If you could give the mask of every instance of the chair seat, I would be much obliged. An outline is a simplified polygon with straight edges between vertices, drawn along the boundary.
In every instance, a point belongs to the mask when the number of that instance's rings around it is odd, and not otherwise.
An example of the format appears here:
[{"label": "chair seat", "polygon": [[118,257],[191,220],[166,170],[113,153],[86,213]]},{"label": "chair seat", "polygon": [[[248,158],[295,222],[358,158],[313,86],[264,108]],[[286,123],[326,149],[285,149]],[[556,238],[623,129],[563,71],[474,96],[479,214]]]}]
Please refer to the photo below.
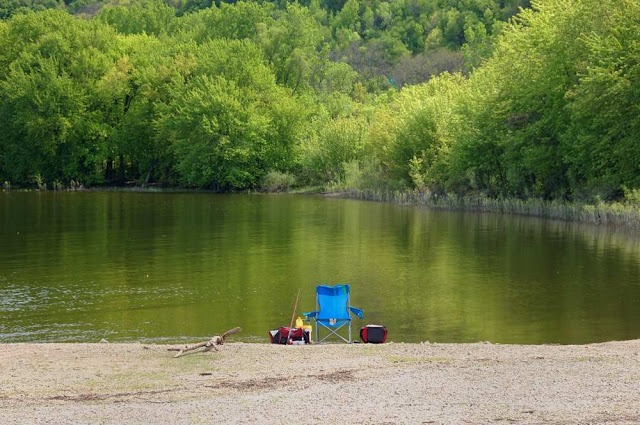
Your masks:
[{"label": "chair seat", "polygon": [[323,324],[327,326],[340,326],[346,322],[353,320],[350,318],[345,319],[345,318],[340,319],[332,318],[317,318],[316,321]]}]

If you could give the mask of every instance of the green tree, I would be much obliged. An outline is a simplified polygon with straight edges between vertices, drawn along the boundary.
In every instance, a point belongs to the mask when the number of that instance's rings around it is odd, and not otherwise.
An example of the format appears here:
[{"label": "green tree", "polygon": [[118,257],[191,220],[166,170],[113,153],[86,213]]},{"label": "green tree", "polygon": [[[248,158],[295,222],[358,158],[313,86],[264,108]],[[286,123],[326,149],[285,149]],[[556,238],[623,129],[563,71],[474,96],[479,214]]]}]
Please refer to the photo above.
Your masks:
[{"label": "green tree", "polygon": [[291,88],[294,92],[308,88],[319,66],[318,62],[323,62],[321,45],[324,39],[323,30],[316,20],[312,17],[307,9],[295,4],[287,6],[286,12],[277,19],[271,27],[262,27],[262,32],[259,36],[259,42],[264,50],[266,59],[274,71],[277,83]]},{"label": "green tree", "polygon": [[15,14],[30,11],[40,11],[48,9],[59,9],[64,7],[64,3],[56,0],[0,0],[0,20],[9,18]]},{"label": "green tree", "polygon": [[125,6],[108,6],[102,9],[97,16],[101,21],[109,24],[123,34],[152,34],[157,35],[165,33],[170,25],[175,16],[175,10],[171,7],[162,2],[155,0],[137,0],[134,2],[130,3]]},{"label": "green tree", "polygon": [[172,140],[176,158],[176,168],[180,175],[180,180],[188,186],[214,188],[219,190],[240,189],[251,187],[257,184],[260,171],[265,169],[260,154],[265,145],[264,130],[267,123],[262,115],[258,115],[247,104],[247,94],[233,82],[221,77],[197,76],[182,95],[176,97],[174,106],[169,108],[162,117],[162,133]]},{"label": "green tree", "polygon": [[23,185],[36,175],[48,182],[76,180],[87,182],[98,182],[107,142],[103,119],[95,93],[96,82],[107,72],[111,59],[109,52],[114,36],[112,31],[96,22],[79,21],[64,12],[49,10],[44,12],[19,15],[8,21],[0,46],[0,95],[3,100],[0,104],[0,115],[5,128],[0,134],[0,148],[4,151],[2,168],[12,181]]},{"label": "green tree", "polygon": [[399,94],[389,105],[377,111],[367,137],[368,142],[373,146],[384,167],[388,170],[391,177],[406,184],[432,188],[441,187],[446,177],[450,149],[456,138],[456,130],[460,124],[460,119],[456,109],[459,99],[464,94],[465,80],[459,75],[444,74],[424,84],[405,88]]},{"label": "green tree", "polygon": [[105,172],[105,180],[110,183],[122,184],[127,180],[141,180],[145,185],[153,179],[165,183],[176,183],[172,174],[172,161],[169,142],[158,135],[154,124],[158,117],[160,107],[173,101],[173,86],[181,84],[193,74],[196,64],[194,43],[184,44],[171,39],[160,40],[146,35],[132,35],[122,38],[119,47],[119,56],[109,71],[100,81],[97,87],[103,100],[102,109],[110,130],[109,139],[109,155]]},{"label": "green tree", "polygon": [[640,145],[637,138],[640,133],[640,33],[637,26],[640,21],[640,5],[633,0],[599,2],[599,7],[607,12],[601,14],[598,21],[601,26],[583,34],[577,41],[586,45],[586,58],[578,66],[580,80],[573,89],[567,92],[571,123],[563,142],[567,145],[566,154],[573,186],[583,186],[603,197],[619,196],[624,186],[635,188],[640,187]]},{"label": "green tree", "polygon": [[472,151],[481,146],[486,155],[500,154],[499,161],[494,160],[487,163],[497,165],[489,169],[474,177],[483,189],[486,184],[500,194],[513,196],[551,198],[567,196],[571,189],[567,176],[568,166],[564,153],[563,136],[569,125],[567,94],[578,80],[577,67],[584,57],[584,43],[580,43],[580,34],[587,31],[592,22],[598,22],[596,10],[582,2],[563,0],[562,5],[557,2],[541,2],[536,4],[536,10],[527,10],[520,14],[514,24],[506,28],[498,43],[494,56],[471,79],[479,100],[470,111],[475,128],[468,134],[471,139],[460,145]]},{"label": "green tree", "polygon": [[293,110],[297,105],[295,101],[287,103],[287,96],[284,90],[276,85],[274,76],[266,65],[258,47],[249,41],[216,40],[202,45],[196,51],[196,65],[190,78],[171,84],[171,101],[160,107],[161,112],[157,122],[160,138],[170,141],[175,159],[175,168],[182,183],[190,186],[213,188],[219,190],[237,190],[256,186],[269,170],[286,170],[292,161],[293,144],[297,142],[296,134],[301,125]]},{"label": "green tree", "polygon": [[355,115],[331,119],[324,117],[317,117],[313,124],[316,131],[310,132],[299,147],[299,154],[302,165],[303,180],[313,184],[338,183],[344,176],[345,166],[351,162],[362,158],[365,152],[365,142],[364,138],[366,122],[362,116]]},{"label": "green tree", "polygon": [[359,0],[347,0],[347,1],[339,12],[335,16],[331,23],[331,25],[334,31],[340,28],[346,29],[354,32],[360,27],[359,16],[360,3]]},{"label": "green tree", "polygon": [[235,4],[223,4],[219,7],[213,6],[207,9],[185,15],[173,23],[172,33],[177,37],[187,40],[193,40],[200,44],[211,40],[224,38],[241,40],[246,39],[257,41],[260,34],[266,28],[270,28],[273,24],[273,6],[269,4],[260,4],[252,2],[239,2]]}]

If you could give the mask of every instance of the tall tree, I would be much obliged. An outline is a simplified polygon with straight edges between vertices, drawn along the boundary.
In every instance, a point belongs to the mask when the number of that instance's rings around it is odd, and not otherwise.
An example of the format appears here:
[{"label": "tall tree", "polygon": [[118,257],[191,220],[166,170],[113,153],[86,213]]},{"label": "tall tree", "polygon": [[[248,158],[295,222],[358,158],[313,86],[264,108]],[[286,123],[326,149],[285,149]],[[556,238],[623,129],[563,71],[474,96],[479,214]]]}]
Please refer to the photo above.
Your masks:
[{"label": "tall tree", "polygon": [[5,127],[0,134],[0,148],[5,152],[1,168],[14,182],[27,182],[35,176],[49,182],[74,179],[89,182],[98,182],[107,142],[104,124],[95,89],[97,82],[107,71],[112,59],[108,54],[115,35],[110,29],[95,22],[78,20],[61,11],[49,10],[41,13],[30,13],[16,16],[8,22],[0,46],[0,66],[3,71],[0,78],[0,114]]}]

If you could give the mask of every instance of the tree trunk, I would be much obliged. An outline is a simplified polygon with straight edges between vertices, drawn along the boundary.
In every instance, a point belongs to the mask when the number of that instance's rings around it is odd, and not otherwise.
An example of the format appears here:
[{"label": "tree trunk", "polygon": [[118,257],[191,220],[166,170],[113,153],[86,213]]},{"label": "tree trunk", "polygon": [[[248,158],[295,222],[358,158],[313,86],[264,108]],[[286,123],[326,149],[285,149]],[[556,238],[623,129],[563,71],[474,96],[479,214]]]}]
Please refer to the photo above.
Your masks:
[{"label": "tree trunk", "polygon": [[151,178],[153,167],[153,165],[152,164],[149,168],[147,175],[143,184],[142,187],[145,188],[148,186]]},{"label": "tree trunk", "polygon": [[114,173],[113,166],[113,158],[108,158],[107,161],[105,170],[104,174],[104,178],[105,182],[109,183],[112,181]]},{"label": "tree trunk", "polygon": [[125,159],[123,154],[120,154],[119,157],[118,179],[118,181],[119,185],[124,185],[126,181],[125,178]]}]

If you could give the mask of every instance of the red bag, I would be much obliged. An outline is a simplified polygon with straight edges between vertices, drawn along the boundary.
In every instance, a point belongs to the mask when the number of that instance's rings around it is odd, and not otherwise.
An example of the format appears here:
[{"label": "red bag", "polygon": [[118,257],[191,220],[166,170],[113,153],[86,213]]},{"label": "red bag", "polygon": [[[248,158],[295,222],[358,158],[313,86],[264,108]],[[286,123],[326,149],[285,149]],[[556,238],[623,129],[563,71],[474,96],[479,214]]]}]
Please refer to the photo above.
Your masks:
[{"label": "red bag", "polygon": [[368,325],[361,328],[360,333],[361,340],[365,343],[384,343],[387,338],[387,330],[385,326],[379,325]]},{"label": "red bag", "polygon": [[275,344],[286,344],[291,341],[302,341],[306,344],[310,343],[309,332],[305,332],[304,328],[297,328],[281,327],[275,330],[269,331],[270,341]]}]

